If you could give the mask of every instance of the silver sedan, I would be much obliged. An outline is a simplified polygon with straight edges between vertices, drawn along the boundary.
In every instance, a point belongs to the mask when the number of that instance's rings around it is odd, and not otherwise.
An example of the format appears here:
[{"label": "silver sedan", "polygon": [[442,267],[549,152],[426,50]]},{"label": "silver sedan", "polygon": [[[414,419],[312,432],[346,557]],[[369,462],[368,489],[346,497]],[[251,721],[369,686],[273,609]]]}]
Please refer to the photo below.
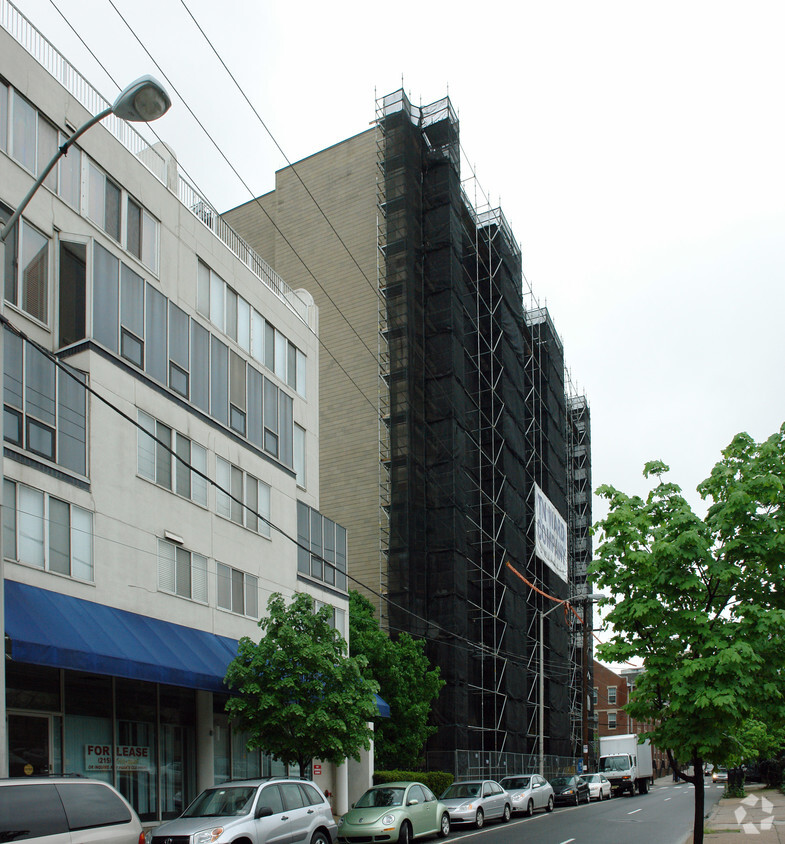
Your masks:
[{"label": "silver sedan", "polygon": [[481,829],[487,819],[499,818],[504,822],[511,820],[512,806],[510,796],[495,780],[472,780],[453,783],[444,793],[440,799],[448,808],[451,824],[470,823]]},{"label": "silver sedan", "polygon": [[537,774],[527,775],[522,774],[505,777],[500,781],[500,785],[510,794],[513,812],[523,812],[530,817],[536,810],[543,809],[547,812],[552,811],[554,806],[553,788],[545,779]]}]

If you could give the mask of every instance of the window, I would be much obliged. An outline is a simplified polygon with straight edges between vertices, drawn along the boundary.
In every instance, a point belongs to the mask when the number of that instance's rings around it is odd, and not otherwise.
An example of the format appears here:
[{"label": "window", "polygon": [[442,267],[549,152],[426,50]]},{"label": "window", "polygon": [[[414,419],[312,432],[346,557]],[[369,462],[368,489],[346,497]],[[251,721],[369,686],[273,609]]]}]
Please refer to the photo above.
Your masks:
[{"label": "window", "polygon": [[144,335],[145,331],[144,300],[144,290],[145,286],[143,278],[124,264],[121,264],[120,283],[120,354],[140,368],[144,366]]},{"label": "window", "polygon": [[35,108],[22,97],[18,92],[14,90],[12,101],[13,112],[12,121],[12,147],[11,152],[14,159],[32,173],[36,173],[36,162],[37,158],[36,145],[37,114]]},{"label": "window", "polygon": [[592,704],[595,708],[596,707],[598,702],[598,687],[594,687],[593,689],[592,696]]},{"label": "window", "polygon": [[232,612],[258,619],[258,578],[218,562],[217,567],[217,606]]},{"label": "window", "polygon": [[3,499],[5,508],[3,525],[4,551],[6,557],[43,569],[88,581],[93,581],[93,528],[92,513],[76,505],[59,499],[46,493],[9,480],[4,480]]},{"label": "window", "polygon": [[117,242],[121,242],[121,189],[101,170],[92,161],[88,161],[88,169],[87,216]]},{"label": "window", "polygon": [[141,427],[138,431],[137,444],[138,452],[137,471],[140,476],[195,502],[203,506],[207,506],[207,487],[206,472],[207,454],[206,449],[142,411],[138,410],[138,420]]},{"label": "window", "polygon": [[246,433],[246,364],[243,358],[234,352],[230,352],[230,426],[244,437]]},{"label": "window", "polygon": [[269,485],[244,472],[240,468],[221,458],[216,456],[216,512],[220,515],[263,535],[269,538],[271,534],[270,519],[270,507],[271,489]]},{"label": "window", "polygon": [[86,475],[86,396],[84,375],[62,364],[56,366],[54,361],[35,347],[10,332],[4,332],[4,439],[79,474]]},{"label": "window", "polygon": [[617,713],[614,711],[608,711],[608,729],[616,729],[617,725]]},{"label": "window", "polygon": [[189,316],[170,301],[169,308],[169,387],[184,397],[189,398],[189,375],[190,369],[189,346]]},{"label": "window", "polygon": [[168,592],[203,603],[208,603],[207,568],[207,558],[201,555],[187,550],[173,543],[159,539],[158,546],[159,589]]},{"label": "window", "polygon": [[7,133],[8,123],[8,100],[9,90],[7,85],[0,80],[0,150],[7,153],[8,147],[8,137]]},{"label": "window", "polygon": [[616,705],[617,701],[617,687],[613,686],[608,686],[607,690],[608,704],[611,705]]},{"label": "window", "polygon": [[82,243],[74,243],[61,240],[59,247],[59,344],[61,348],[84,339],[86,335],[85,315],[86,311],[86,245]]},{"label": "window", "polygon": [[[47,323],[48,312],[49,239],[24,220],[20,219],[9,234],[6,243],[4,273],[4,292],[5,300],[20,308],[40,322]],[[4,223],[12,216],[10,211],[3,206],[0,210],[0,222]]]},{"label": "window", "polygon": [[154,273],[158,275],[158,234],[159,224],[146,209],[129,196],[127,200],[126,227],[126,243],[127,249]]},{"label": "window", "polygon": [[342,590],[346,590],[347,586],[346,568],[347,556],[346,529],[324,516],[303,502],[297,501],[297,512],[298,572],[321,580]]},{"label": "window", "polygon": [[331,612],[328,618],[328,623],[331,628],[336,630],[340,633],[342,637],[346,638],[345,623],[345,611],[319,601],[314,601],[314,610],[317,611],[323,607],[327,606]]}]

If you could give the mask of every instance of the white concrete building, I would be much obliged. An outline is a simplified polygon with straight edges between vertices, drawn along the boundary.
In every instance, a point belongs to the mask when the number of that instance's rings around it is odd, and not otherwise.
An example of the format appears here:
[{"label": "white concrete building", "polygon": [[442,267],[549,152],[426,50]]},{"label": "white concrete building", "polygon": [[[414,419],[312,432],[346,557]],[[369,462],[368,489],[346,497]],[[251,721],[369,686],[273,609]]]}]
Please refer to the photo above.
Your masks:
[{"label": "white concrete building", "polygon": [[[222,677],[239,637],[259,635],[257,622],[271,593],[305,591],[334,608],[335,625],[348,637],[346,531],[319,513],[317,312],[309,293],[292,290],[231,231],[183,178],[169,149],[148,146],[130,126],[111,117],[83,135],[36,194],[5,246],[3,521],[9,773],[74,772],[111,780],[129,799],[146,822],[170,817],[213,780],[282,772],[270,758],[246,751],[243,739],[227,728]],[[107,104],[6,0],[0,4],[0,113],[0,220],[6,221],[61,142]],[[314,770],[316,780],[335,795],[335,809],[347,808],[347,766]],[[313,561],[293,539],[320,555]]]}]

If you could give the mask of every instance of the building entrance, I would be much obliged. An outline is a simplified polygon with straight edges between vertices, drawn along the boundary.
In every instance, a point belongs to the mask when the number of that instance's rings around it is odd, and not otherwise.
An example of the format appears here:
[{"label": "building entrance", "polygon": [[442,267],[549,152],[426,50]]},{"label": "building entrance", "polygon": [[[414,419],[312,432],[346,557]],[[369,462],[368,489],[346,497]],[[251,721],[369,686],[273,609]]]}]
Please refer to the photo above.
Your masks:
[{"label": "building entrance", "polygon": [[50,717],[44,715],[8,714],[9,768],[10,777],[41,776],[49,775],[51,768],[51,736]]}]

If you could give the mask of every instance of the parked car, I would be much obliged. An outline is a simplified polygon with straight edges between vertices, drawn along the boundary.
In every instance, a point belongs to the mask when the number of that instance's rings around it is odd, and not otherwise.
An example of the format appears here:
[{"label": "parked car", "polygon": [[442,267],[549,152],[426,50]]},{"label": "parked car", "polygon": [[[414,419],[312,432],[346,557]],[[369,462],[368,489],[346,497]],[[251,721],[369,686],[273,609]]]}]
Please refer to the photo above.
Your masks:
[{"label": "parked car", "polygon": [[512,804],[510,796],[497,781],[490,780],[472,780],[455,782],[442,794],[441,799],[448,808],[452,823],[470,823],[481,829],[485,821],[498,818],[505,822],[510,820],[512,812]]},{"label": "parked car", "polygon": [[588,783],[590,791],[590,798],[600,801],[611,796],[611,782],[601,773],[585,774],[582,778]]},{"label": "parked car", "polygon": [[535,810],[543,809],[547,812],[552,811],[554,806],[553,788],[544,778],[537,774],[529,775],[522,774],[504,777],[500,782],[501,787],[509,793],[513,812],[524,812],[530,817]]},{"label": "parked car", "polygon": [[104,782],[85,778],[28,777],[0,780],[0,841],[9,842],[24,839],[25,843],[45,841],[49,844],[64,844],[87,840],[94,844],[145,844],[140,820],[131,806],[113,787]]},{"label": "parked car", "polygon": [[269,778],[226,782],[204,790],[185,810],[179,818],[162,824],[147,834],[147,844],[161,844],[175,842],[201,841],[219,844],[243,839],[255,844],[277,844],[292,841],[308,844],[334,844],[337,837],[337,829],[329,803],[317,785],[310,781],[279,778]]},{"label": "parked car", "polygon": [[437,799],[431,790],[421,783],[403,781],[384,784],[369,788],[338,822],[338,837],[340,842],[354,843],[375,841],[396,842],[400,844],[408,844],[412,839],[434,834],[445,838],[450,830],[450,816],[446,805]]},{"label": "parked car", "polygon": [[590,791],[588,783],[580,776],[572,775],[574,776],[557,776],[550,779],[550,783],[553,788],[555,802],[557,805],[562,804],[573,804],[577,806],[581,801],[588,803],[590,802]]},{"label": "parked car", "polygon": [[728,771],[726,767],[719,766],[715,766],[712,775],[712,782],[728,782]]}]

